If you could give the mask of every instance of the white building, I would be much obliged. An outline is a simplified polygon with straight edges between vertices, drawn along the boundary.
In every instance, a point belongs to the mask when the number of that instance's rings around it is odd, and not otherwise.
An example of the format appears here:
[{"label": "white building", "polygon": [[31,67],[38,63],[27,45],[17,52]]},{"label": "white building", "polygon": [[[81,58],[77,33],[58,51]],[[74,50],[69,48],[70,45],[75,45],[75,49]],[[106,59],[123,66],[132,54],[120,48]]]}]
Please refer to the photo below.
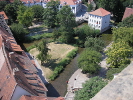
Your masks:
[{"label": "white building", "polygon": [[89,13],[88,24],[89,25],[94,28],[97,29],[98,29],[102,32],[107,30],[109,27],[110,21],[110,17],[111,13],[102,8],[100,8],[96,10]]},{"label": "white building", "polygon": [[[82,0],[59,0],[60,2],[59,9],[63,8],[62,7],[62,6],[67,5],[69,5],[72,10],[73,13],[76,14],[78,13],[76,12],[79,12],[82,8]],[[47,2],[48,2],[52,1],[50,0],[21,0],[25,5],[26,6],[40,5],[44,7],[45,9],[46,7]]]}]

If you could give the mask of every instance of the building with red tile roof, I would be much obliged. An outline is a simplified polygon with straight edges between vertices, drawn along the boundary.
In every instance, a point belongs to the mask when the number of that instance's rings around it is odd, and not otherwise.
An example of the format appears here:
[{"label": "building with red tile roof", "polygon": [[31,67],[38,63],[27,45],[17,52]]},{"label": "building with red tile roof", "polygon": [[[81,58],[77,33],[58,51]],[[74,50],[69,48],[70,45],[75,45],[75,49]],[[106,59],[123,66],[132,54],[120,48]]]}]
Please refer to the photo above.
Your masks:
[{"label": "building with red tile roof", "polygon": [[3,10],[2,12],[1,10],[0,14],[3,15],[6,22],[7,24],[8,22],[8,18]]},{"label": "building with red tile roof", "polygon": [[57,97],[59,98],[55,97],[47,97],[35,96],[30,96],[24,95],[18,100],[66,100],[62,97]]},{"label": "building with red tile roof", "polygon": [[101,32],[105,31],[111,27],[109,27],[110,21],[110,17],[111,13],[102,8],[100,8],[94,11],[90,12],[89,11],[88,25],[89,25],[93,28],[100,30]]},{"label": "building with red tile roof", "polygon": [[[36,67],[35,62],[34,65],[28,56],[21,48],[17,43],[14,38],[12,34],[8,32],[11,32],[9,28],[4,20],[4,18],[1,14],[0,17],[0,55],[0,100],[18,100],[23,97],[24,98],[20,100],[57,100],[55,99],[47,99],[51,97],[47,97],[47,91],[48,91],[38,74],[38,71]],[[32,99],[33,97],[38,99]],[[57,99],[58,100],[64,100],[62,99]],[[24,96],[22,95],[28,95],[26,96],[22,97]],[[28,99],[25,98],[30,98]]]},{"label": "building with red tile roof", "polygon": [[[63,7],[61,6],[68,5],[69,5],[72,10],[73,13],[75,14],[79,12],[82,8],[82,0],[59,0],[60,3],[59,8],[60,9]],[[47,3],[51,1],[52,0],[21,0],[22,2],[22,4],[23,2],[25,6],[29,6],[38,5],[44,6],[42,7],[46,8]],[[13,0],[10,0],[10,2],[13,2]]]},{"label": "building with red tile roof", "polygon": [[122,21],[126,18],[133,14],[133,8],[126,8],[123,16]]}]

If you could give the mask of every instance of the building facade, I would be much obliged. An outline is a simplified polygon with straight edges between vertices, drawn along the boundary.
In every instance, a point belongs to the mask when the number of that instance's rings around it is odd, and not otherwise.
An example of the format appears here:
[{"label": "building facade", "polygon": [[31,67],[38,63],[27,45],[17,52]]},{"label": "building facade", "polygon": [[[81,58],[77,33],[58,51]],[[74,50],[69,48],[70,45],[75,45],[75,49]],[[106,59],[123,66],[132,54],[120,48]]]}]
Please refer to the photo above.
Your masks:
[{"label": "building facade", "polygon": [[[82,9],[82,0],[59,0],[60,4],[59,2],[59,7],[57,8],[61,9],[64,5],[69,5],[73,13],[76,14]],[[24,0],[20,0],[25,4],[23,5],[27,6],[40,5],[44,7],[45,9],[47,4],[47,3],[51,1],[52,0],[39,0],[41,1],[37,0],[26,0],[28,1]]]},{"label": "building facade", "polygon": [[108,29],[109,28],[110,20],[110,14],[111,16],[110,12],[109,12],[102,8],[100,8],[96,10],[89,13],[88,24],[90,26],[95,29],[97,29],[101,31],[102,32]]}]

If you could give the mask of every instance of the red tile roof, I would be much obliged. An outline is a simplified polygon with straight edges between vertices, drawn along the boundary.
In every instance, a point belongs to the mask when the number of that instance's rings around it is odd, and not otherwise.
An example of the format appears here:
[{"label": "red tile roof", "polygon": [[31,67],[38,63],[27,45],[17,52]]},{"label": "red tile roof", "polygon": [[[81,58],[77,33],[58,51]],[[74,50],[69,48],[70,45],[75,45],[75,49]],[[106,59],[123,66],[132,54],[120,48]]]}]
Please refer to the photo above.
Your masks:
[{"label": "red tile roof", "polygon": [[[0,100],[10,100],[13,94],[14,90],[16,86],[17,85],[18,85],[33,95],[40,96],[45,96],[45,92],[48,91],[44,84],[40,78],[37,72],[38,72],[36,68],[32,63],[28,56],[26,54],[16,42],[13,36],[6,31],[5,29],[1,27],[2,23],[0,25],[0,56],[3,57],[2,60],[0,59],[0,94]],[[0,21],[3,22],[1,18],[3,18],[4,17],[0,17]],[[3,47],[2,45],[3,43]]]},{"label": "red tile roof", "polygon": [[67,5],[75,5],[81,3],[81,1],[77,0],[60,0],[61,4],[64,4],[65,1]]},{"label": "red tile roof", "polygon": [[124,15],[122,19],[123,20],[128,17],[132,14],[133,14],[133,8],[126,8],[124,14]]},{"label": "red tile roof", "polygon": [[8,19],[8,18],[3,10],[2,12],[1,10],[0,15],[1,13],[4,17],[4,19]]},{"label": "red tile roof", "polygon": [[30,96],[24,95],[18,100],[66,100],[62,97],[49,97],[41,96],[43,97],[39,96]]},{"label": "red tile roof", "polygon": [[105,16],[111,14],[111,13],[106,10],[102,8],[100,8],[96,10],[89,13],[89,14],[101,16]]}]

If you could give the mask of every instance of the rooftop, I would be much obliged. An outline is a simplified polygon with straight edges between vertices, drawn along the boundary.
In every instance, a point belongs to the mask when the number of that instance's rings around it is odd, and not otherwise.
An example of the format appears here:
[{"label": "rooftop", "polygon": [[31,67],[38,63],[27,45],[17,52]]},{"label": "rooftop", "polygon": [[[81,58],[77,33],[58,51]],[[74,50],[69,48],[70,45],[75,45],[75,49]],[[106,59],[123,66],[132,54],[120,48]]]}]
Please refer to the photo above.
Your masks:
[{"label": "rooftop", "polygon": [[101,16],[105,16],[111,14],[111,13],[106,10],[102,8],[100,8],[94,11],[90,12],[89,13],[89,14]]},{"label": "rooftop", "polygon": [[132,96],[133,91],[132,87],[133,89],[133,62],[125,68],[121,73],[120,72],[116,78],[115,78],[107,85],[98,93],[90,100],[132,100],[133,98],[133,94]]},{"label": "rooftop", "polygon": [[4,16],[4,19],[8,19],[8,18],[3,10],[2,12],[1,10],[0,14]]},{"label": "rooftop", "polygon": [[132,14],[133,14],[133,8],[126,8],[122,19],[123,20],[128,17]]}]

